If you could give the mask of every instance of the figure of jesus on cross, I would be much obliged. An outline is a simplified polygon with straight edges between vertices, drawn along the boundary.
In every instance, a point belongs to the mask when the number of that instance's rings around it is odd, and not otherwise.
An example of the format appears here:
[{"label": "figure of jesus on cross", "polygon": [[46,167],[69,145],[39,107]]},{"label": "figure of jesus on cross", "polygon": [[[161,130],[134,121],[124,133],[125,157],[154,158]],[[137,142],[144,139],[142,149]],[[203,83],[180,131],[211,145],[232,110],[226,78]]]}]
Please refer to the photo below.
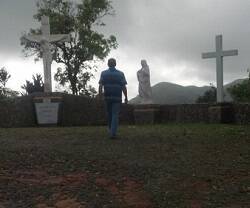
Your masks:
[{"label": "figure of jesus on cross", "polygon": [[223,57],[226,56],[234,56],[238,55],[238,50],[235,50],[223,51],[222,39],[222,35],[217,35],[216,38],[216,52],[203,53],[202,56],[202,58],[206,59],[207,58],[216,58],[216,62],[217,80],[217,102],[220,103],[224,102],[223,89]]},{"label": "figure of jesus on cross", "polygon": [[59,42],[69,42],[70,40],[70,35],[66,34],[56,34],[50,35],[50,30],[49,17],[45,16],[42,16],[41,21],[41,28],[42,34],[40,35],[25,35],[21,38],[23,42],[24,41],[34,42],[40,44],[40,49],[42,52],[43,63],[44,71],[44,92],[52,92],[51,67],[52,61],[52,56],[51,52],[52,48],[53,48],[51,44]]}]

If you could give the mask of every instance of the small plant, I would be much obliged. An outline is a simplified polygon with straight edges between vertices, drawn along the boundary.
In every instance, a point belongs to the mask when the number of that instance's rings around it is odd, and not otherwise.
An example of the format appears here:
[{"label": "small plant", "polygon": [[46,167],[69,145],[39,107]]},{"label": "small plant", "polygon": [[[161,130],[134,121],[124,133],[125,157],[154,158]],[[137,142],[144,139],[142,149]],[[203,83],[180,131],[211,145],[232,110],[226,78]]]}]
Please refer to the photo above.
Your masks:
[{"label": "small plant", "polygon": [[30,81],[26,80],[26,84],[22,85],[21,88],[25,90],[25,93],[24,94],[28,95],[33,93],[36,92],[44,92],[44,84],[42,80],[42,76],[39,74],[35,74],[37,75],[33,75],[32,78],[34,80]]}]

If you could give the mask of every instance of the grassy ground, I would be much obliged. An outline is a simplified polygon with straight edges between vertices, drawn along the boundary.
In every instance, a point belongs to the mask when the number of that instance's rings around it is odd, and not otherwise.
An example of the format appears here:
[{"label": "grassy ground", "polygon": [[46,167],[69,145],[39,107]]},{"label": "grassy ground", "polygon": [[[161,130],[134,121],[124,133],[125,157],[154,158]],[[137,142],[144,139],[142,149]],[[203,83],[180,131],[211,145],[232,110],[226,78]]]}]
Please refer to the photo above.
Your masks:
[{"label": "grassy ground", "polygon": [[36,128],[0,129],[0,208],[28,207],[43,208],[53,207],[60,208],[129,208],[169,208],[182,207],[199,208],[207,207],[216,208],[220,207],[227,208],[250,207],[250,126],[190,124],[173,125],[139,126],[124,126],[119,129],[120,140],[108,140],[106,127],[50,128]]}]

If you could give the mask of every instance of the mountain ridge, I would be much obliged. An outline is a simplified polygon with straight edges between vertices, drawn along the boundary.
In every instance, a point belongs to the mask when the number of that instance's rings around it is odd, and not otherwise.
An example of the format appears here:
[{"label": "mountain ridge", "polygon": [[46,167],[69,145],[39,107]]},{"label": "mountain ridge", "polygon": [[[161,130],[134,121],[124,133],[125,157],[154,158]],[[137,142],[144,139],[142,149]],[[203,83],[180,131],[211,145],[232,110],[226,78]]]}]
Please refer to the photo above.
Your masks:
[{"label": "mountain ridge", "polygon": [[[199,87],[194,85],[184,86],[175,83],[167,82],[160,82],[152,86],[152,90],[153,94],[152,99],[154,104],[194,104],[198,97],[204,95],[205,92],[211,88],[211,86],[203,86]],[[230,87],[237,84],[241,83],[244,79],[237,79],[225,85],[224,84],[225,101],[229,102],[233,100],[227,90]],[[141,101],[138,95],[137,96],[133,98],[128,102],[131,104],[137,104]]]}]

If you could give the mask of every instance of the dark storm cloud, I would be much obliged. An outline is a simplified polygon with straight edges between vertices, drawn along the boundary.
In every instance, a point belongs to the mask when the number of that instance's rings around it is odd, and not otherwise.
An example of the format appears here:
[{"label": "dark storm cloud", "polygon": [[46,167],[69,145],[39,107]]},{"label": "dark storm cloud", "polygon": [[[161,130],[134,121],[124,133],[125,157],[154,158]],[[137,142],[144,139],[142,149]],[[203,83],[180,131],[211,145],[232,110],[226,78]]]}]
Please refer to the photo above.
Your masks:
[{"label": "dark storm cloud", "polygon": [[[246,75],[246,68],[250,66],[249,60],[250,50],[250,2],[245,0],[198,0],[113,0],[113,5],[116,12],[116,16],[106,18],[107,26],[101,30],[107,35],[114,34],[117,38],[119,47],[116,53],[125,55],[130,65],[136,65],[141,58],[146,58],[154,71],[155,76],[162,73],[158,70],[170,70],[179,66],[183,66],[186,70],[182,70],[178,76],[183,76],[183,80],[188,77],[197,77],[204,82],[208,82],[215,79],[215,60],[201,60],[201,52],[215,51],[215,34],[223,34],[224,49],[239,49],[239,57],[227,57],[224,62],[225,80],[229,81]],[[20,54],[21,50],[19,40],[20,35],[23,31],[27,31],[30,27],[39,26],[32,17],[35,12],[35,0],[0,0],[0,23],[2,30],[0,34],[0,55],[5,54]],[[162,77],[162,81],[167,80],[167,77]]]},{"label": "dark storm cloud", "polygon": [[32,19],[34,14],[35,8],[35,0],[0,0],[0,24],[1,28],[0,37],[0,55],[14,55],[20,54],[20,42],[19,40],[22,33],[29,30],[29,28],[34,27],[37,23]]},{"label": "dark storm cloud", "polygon": [[[250,2],[243,0],[233,1],[223,0],[219,1],[213,0],[208,1],[186,0],[153,0],[139,0],[135,1],[129,0],[126,1],[116,1],[116,6],[119,13],[116,17],[116,24],[111,27],[111,31],[117,35],[120,44],[129,54],[133,55],[140,54],[149,58],[153,59],[157,57],[163,60],[165,66],[183,64],[187,65],[192,72],[192,67],[196,69],[195,74],[200,76],[201,79],[212,79],[215,73],[214,70],[215,60],[201,60],[201,53],[215,50],[215,34],[223,34],[224,50],[239,48],[239,57],[229,57],[225,58],[225,78],[229,80],[238,76],[244,76],[246,69],[250,64],[248,60],[250,44],[249,40],[250,32],[250,23],[249,25],[250,14],[249,10],[250,6]],[[126,2],[125,10],[119,6],[118,2]],[[186,71],[186,76],[190,72]]]}]

